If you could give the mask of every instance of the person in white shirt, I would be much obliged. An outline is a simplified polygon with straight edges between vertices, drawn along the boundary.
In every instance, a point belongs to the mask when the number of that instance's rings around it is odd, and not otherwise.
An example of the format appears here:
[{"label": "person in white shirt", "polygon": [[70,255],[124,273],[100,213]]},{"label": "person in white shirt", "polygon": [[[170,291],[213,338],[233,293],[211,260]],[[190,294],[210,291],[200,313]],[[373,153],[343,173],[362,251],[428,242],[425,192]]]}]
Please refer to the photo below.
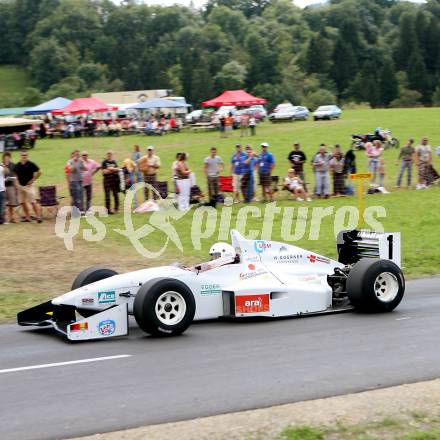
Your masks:
[{"label": "person in white shirt", "polygon": [[5,180],[5,174],[6,174],[4,165],[0,162],[0,225],[3,225],[5,222],[5,214],[4,216],[5,208],[6,193]]},{"label": "person in white shirt", "polygon": [[308,201],[312,201],[308,194],[304,189],[304,183],[299,177],[296,173],[294,169],[289,169],[288,174],[284,181],[284,187],[289,191],[295,196],[297,201],[302,201],[305,199]]},{"label": "person in white shirt", "polygon": [[429,185],[428,176],[430,168],[432,164],[432,149],[428,142],[428,137],[423,137],[420,144],[415,148],[416,154],[416,162],[418,170],[418,176],[419,180],[416,188],[421,189],[425,188]]}]

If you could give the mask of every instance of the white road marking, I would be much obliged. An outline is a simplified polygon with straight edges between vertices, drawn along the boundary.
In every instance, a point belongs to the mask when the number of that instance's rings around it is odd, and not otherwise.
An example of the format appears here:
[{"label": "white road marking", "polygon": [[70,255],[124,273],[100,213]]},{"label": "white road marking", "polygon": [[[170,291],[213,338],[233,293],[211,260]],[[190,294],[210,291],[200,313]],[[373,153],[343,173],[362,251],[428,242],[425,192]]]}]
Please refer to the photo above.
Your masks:
[{"label": "white road marking", "polygon": [[411,319],[411,317],[404,317],[400,318],[396,318],[396,321],[404,320]]},{"label": "white road marking", "polygon": [[117,359],[130,357],[133,355],[122,354],[124,355],[119,355],[103,357],[85,359],[70,361],[54,363],[46,364],[35,365],[22,367],[14,368],[0,370],[0,374],[7,373],[23,371],[37,369],[49,368],[62,366],[78,364],[103,361]]}]

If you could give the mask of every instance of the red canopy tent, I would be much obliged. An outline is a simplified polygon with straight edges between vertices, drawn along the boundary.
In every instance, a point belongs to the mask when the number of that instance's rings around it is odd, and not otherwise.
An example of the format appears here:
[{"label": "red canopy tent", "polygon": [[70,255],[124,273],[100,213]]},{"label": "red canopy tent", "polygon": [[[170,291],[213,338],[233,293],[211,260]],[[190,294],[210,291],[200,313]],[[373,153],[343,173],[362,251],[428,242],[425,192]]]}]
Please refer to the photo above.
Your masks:
[{"label": "red canopy tent", "polygon": [[262,105],[267,103],[266,99],[255,97],[243,90],[227,90],[217,97],[207,101],[202,102],[203,107],[217,107],[230,105],[237,106],[241,106]]},{"label": "red canopy tent", "polygon": [[79,98],[74,100],[65,107],[51,112],[56,115],[69,114],[76,114],[95,113],[112,111],[118,109],[117,107],[111,106],[95,98]]}]

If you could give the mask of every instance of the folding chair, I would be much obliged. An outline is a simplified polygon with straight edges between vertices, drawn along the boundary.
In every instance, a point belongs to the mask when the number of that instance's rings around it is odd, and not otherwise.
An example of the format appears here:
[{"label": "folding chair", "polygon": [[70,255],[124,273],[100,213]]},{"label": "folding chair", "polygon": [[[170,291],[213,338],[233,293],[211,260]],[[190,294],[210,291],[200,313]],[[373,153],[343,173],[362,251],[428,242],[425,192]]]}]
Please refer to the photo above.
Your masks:
[{"label": "folding chair", "polygon": [[59,207],[59,198],[57,197],[56,186],[43,186],[39,188],[39,202],[41,209],[41,214],[43,218],[44,209],[47,209],[48,212],[52,214],[52,217],[56,217]]},{"label": "folding chair", "polygon": [[168,196],[168,182],[166,181],[156,181],[154,185],[153,184],[154,187],[159,193],[162,199],[166,199]]},{"label": "folding chair", "polygon": [[232,176],[219,176],[219,191],[220,193],[229,192],[233,192]]}]

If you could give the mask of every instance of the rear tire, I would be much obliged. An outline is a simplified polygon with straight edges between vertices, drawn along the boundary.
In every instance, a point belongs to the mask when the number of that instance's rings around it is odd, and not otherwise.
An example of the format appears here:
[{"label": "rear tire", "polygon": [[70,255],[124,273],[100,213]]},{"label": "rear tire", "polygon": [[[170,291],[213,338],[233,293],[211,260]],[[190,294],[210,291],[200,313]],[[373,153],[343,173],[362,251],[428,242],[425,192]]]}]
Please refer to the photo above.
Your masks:
[{"label": "rear tire", "polygon": [[346,286],[348,297],[353,306],[360,311],[367,312],[389,312],[395,309],[401,301],[403,297],[405,288],[405,282],[403,274],[401,270],[394,262],[387,260],[381,260],[370,258],[364,258],[357,262],[353,267],[349,273]]},{"label": "rear tire", "polygon": [[[118,274],[114,270],[98,266],[94,266],[84,270],[77,276],[73,282],[71,290],[75,290],[76,289],[100,280],[108,278]],[[85,318],[89,317],[99,312],[88,309],[76,308],[78,313]]]},{"label": "rear tire", "polygon": [[185,284],[178,280],[167,278],[156,278],[142,285],[135,298],[133,306],[133,312],[137,323],[141,329],[152,336],[163,337],[175,336],[183,333],[193,321],[196,309],[195,300],[191,290]]}]

